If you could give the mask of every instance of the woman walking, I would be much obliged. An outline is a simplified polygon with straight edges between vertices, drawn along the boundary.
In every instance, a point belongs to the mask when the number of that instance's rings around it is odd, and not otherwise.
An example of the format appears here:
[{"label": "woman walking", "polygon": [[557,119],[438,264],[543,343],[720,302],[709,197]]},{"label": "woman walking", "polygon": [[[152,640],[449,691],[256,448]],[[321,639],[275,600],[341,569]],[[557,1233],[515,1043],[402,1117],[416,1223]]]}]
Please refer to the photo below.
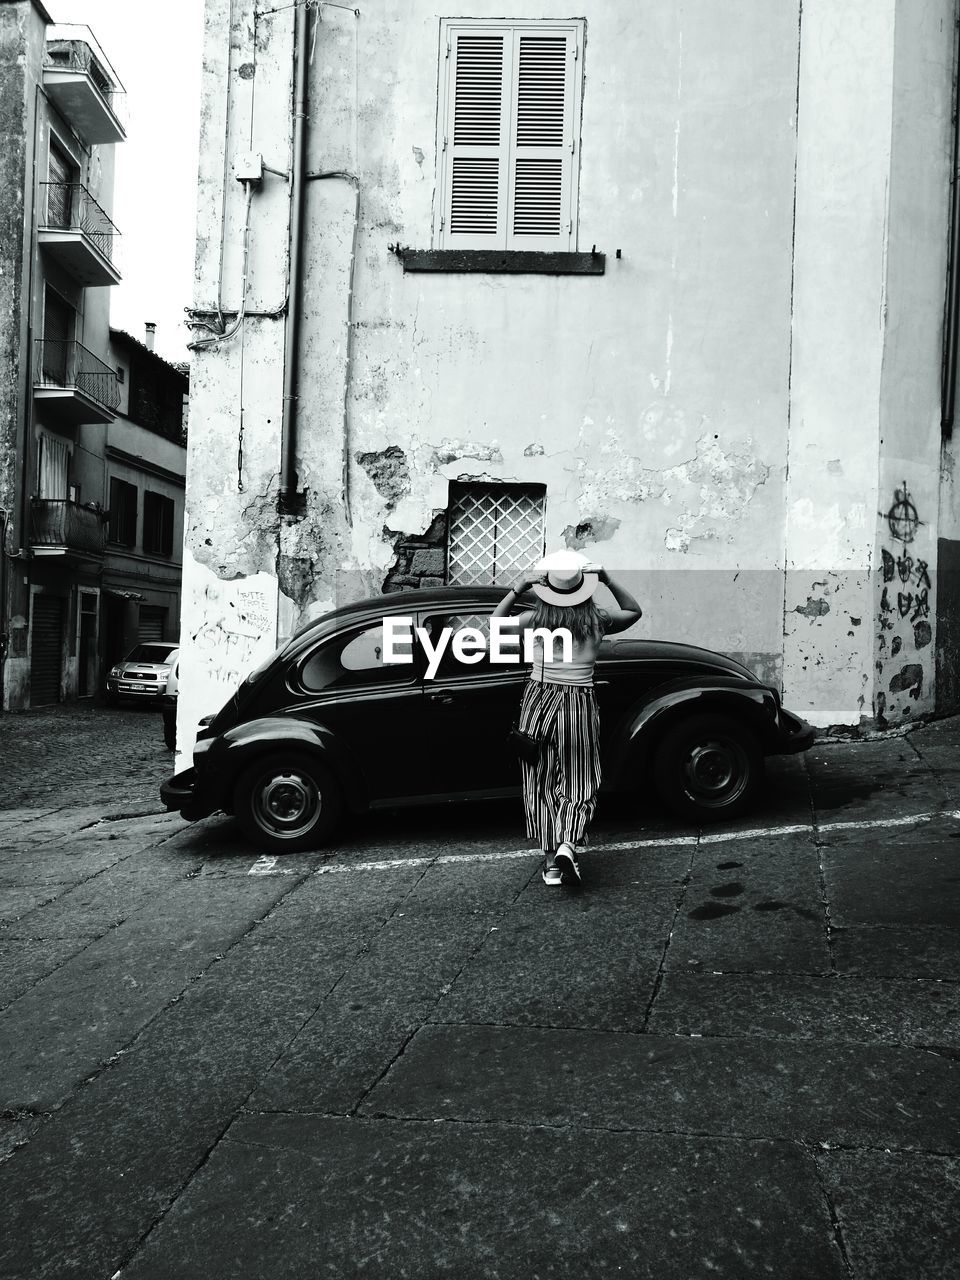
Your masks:
[{"label": "woman walking", "polygon": [[[520,634],[529,629],[569,630],[572,641],[569,659],[551,652],[548,658],[542,637],[535,637],[535,659],[521,702],[520,729],[545,741],[536,763],[522,762],[527,837],[538,841],[544,856],[542,878],[547,885],[576,884],[581,880],[579,858],[595,808],[601,777],[599,750],[599,716],[593,684],[594,666],[603,636],[626,629],[639,619],[642,611],[636,600],[603,570],[575,552],[560,551],[541,560],[531,573],[520,578],[494,610],[493,616],[508,617],[517,597],[531,587],[539,598],[538,606],[519,615]],[[593,599],[599,581],[607,586],[619,607],[607,610],[598,609]]]}]

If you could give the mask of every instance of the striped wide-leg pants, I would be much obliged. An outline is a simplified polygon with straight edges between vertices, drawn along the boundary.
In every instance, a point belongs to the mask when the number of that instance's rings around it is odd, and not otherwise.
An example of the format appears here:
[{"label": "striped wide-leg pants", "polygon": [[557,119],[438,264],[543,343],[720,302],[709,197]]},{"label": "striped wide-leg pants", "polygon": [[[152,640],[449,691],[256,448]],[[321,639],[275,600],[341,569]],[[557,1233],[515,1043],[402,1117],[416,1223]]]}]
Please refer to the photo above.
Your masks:
[{"label": "striped wide-leg pants", "polygon": [[522,761],[524,801],[527,837],[536,840],[543,850],[555,850],[560,843],[583,844],[596,807],[596,798],[601,779],[599,744],[599,716],[594,687],[528,681],[523,695],[519,724],[523,731],[548,738],[547,744],[535,766]]}]

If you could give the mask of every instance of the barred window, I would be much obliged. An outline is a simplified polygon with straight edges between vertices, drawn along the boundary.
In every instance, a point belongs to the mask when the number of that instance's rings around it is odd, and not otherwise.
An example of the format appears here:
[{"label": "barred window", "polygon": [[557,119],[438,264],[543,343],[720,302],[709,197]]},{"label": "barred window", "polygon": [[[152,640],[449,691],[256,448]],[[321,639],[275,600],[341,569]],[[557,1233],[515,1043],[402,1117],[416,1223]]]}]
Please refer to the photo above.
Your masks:
[{"label": "barred window", "polygon": [[541,485],[454,483],[450,486],[448,534],[447,580],[450,585],[505,585],[543,556],[546,488]]}]

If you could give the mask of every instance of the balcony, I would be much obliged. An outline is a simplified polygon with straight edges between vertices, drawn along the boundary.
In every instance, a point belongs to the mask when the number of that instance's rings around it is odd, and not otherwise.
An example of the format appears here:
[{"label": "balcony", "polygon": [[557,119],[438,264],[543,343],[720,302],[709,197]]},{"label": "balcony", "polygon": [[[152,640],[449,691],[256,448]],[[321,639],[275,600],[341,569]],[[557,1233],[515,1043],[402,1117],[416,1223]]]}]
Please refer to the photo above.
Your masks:
[{"label": "balcony", "polygon": [[40,245],[83,287],[93,287],[119,284],[121,277],[114,263],[115,239],[119,234],[111,220],[85,187],[78,183],[40,183],[40,200],[38,237]]},{"label": "balcony", "polygon": [[100,508],[84,506],[68,500],[33,498],[31,502],[30,521],[30,547],[36,557],[102,557],[105,546],[105,527]]},{"label": "balcony", "polygon": [[43,85],[48,96],[87,145],[121,142],[126,136],[123,114],[124,90],[89,27],[69,24],[48,26],[43,72]]},{"label": "balcony", "polygon": [[35,347],[34,399],[38,414],[53,424],[74,425],[85,423],[105,425],[113,421],[120,402],[119,387],[115,370],[76,341],[37,339]]}]

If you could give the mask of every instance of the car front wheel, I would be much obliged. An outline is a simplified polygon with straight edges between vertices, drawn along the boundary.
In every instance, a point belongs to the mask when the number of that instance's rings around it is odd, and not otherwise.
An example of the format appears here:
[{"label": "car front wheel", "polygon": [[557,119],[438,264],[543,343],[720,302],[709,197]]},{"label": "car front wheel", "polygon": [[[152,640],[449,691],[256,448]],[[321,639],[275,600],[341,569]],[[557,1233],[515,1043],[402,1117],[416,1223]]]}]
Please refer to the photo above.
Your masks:
[{"label": "car front wheel", "polygon": [[326,840],[337,824],[342,808],[339,788],[333,776],[321,763],[303,755],[292,753],[278,753],[255,761],[240,775],[234,792],[235,813],[243,831],[252,842],[271,853],[285,853],[318,847]]},{"label": "car front wheel", "polygon": [[763,756],[755,734],[728,716],[703,714],[683,720],[667,731],[657,749],[654,762],[654,773],[657,790],[665,805],[679,816],[697,823],[717,821],[738,816],[750,807],[763,774]]}]

